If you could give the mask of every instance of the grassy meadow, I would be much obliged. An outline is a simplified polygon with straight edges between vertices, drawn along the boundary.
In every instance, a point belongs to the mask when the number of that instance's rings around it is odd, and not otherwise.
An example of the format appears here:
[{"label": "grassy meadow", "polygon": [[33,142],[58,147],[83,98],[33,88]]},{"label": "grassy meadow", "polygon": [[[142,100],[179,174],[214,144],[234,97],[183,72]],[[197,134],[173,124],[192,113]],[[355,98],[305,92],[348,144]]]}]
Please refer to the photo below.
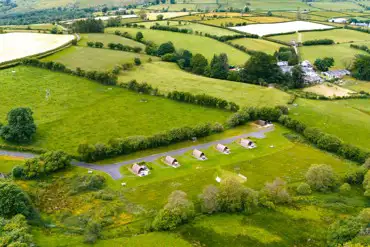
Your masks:
[{"label": "grassy meadow", "polygon": [[[235,143],[227,145],[231,150],[231,155],[225,155],[220,153],[213,147],[203,150],[209,160],[203,161],[199,161],[191,156],[191,152],[175,158],[180,162],[181,167],[174,169],[167,166],[160,159],[150,164],[153,168],[152,172],[149,176],[141,178],[134,175],[128,170],[129,166],[125,166],[121,168],[121,172],[125,177],[119,181],[127,182],[127,189],[125,189],[125,195],[131,201],[144,206],[148,209],[153,208],[159,208],[164,204],[167,197],[173,190],[184,190],[194,201],[201,189],[208,184],[217,184],[215,179],[218,175],[222,179],[231,176],[237,177],[244,185],[258,190],[262,188],[267,181],[272,181],[275,177],[279,177],[293,185],[304,180],[304,174],[312,164],[328,164],[333,166],[333,168],[338,175],[342,174],[356,166],[350,162],[346,162],[332,155],[323,152],[306,145],[297,143],[293,143],[283,136],[284,133],[290,132],[278,125],[273,132],[267,133],[267,138],[263,139],[255,139],[258,148],[251,150],[246,149]],[[247,182],[236,175],[239,173],[247,177]],[[251,130],[248,127],[245,133]],[[139,198],[136,193],[141,193]]]},{"label": "grassy meadow", "polygon": [[194,54],[199,53],[204,55],[207,59],[211,60],[214,54],[227,53],[230,63],[236,65],[243,64],[249,59],[249,55],[230,46],[217,41],[210,38],[194,35],[171,32],[165,31],[153,30],[141,29],[125,28],[119,27],[121,28],[110,28],[106,29],[106,33],[114,33],[115,30],[119,30],[122,32],[127,32],[134,36],[138,31],[142,32],[144,36],[144,40],[151,41],[157,44],[161,44],[170,41],[174,44],[175,48],[180,49],[187,49]]},{"label": "grassy meadow", "polygon": [[345,77],[344,83],[342,86],[351,90],[353,90],[359,92],[361,91],[368,92],[370,93],[370,82],[366,81],[361,81],[354,79],[350,77]]},{"label": "grassy meadow", "polygon": [[302,42],[310,40],[321,39],[331,39],[335,41],[337,43],[360,42],[366,41],[370,41],[370,37],[368,34],[352,30],[342,29],[335,29],[333,30],[324,31],[308,32],[303,32],[299,34],[296,33],[294,34],[283,35],[275,36],[272,38],[279,40],[287,42],[294,40],[298,41],[299,37],[299,35],[301,36],[301,40]]},{"label": "grassy meadow", "polygon": [[351,64],[357,54],[362,54],[364,55],[369,54],[364,51],[356,49],[350,48],[350,44],[344,44],[326,46],[324,45],[318,46],[303,46],[299,48],[299,51],[303,60],[309,60],[312,64],[317,58],[334,57],[335,63],[332,69],[341,69],[350,67]]},{"label": "grassy meadow", "polygon": [[87,47],[77,46],[71,46],[71,47],[42,59],[42,61],[50,61],[59,62],[65,64],[68,68],[75,69],[78,67],[85,70],[109,71],[113,69],[117,65],[119,66],[125,63],[134,63],[134,58],[141,58],[142,63],[146,63],[151,57],[153,61],[158,60],[158,58],[149,56],[141,53],[126,52],[122,51],[111,50],[107,48],[104,49]]},{"label": "grassy meadow", "polygon": [[135,79],[139,82],[146,82],[158,88],[162,91],[166,92],[175,90],[189,92],[196,94],[200,94],[204,93],[213,96],[222,98],[236,103],[243,106],[272,106],[286,103],[289,99],[289,95],[279,90],[260,86],[243,83],[220,80],[195,75],[181,70],[175,63],[156,62],[151,63],[147,63],[133,71],[121,72],[119,77],[119,81],[124,83],[129,81]]},{"label": "grassy meadow", "polygon": [[253,39],[247,38],[243,38],[241,39],[237,39],[230,41],[235,44],[242,45],[248,49],[257,51],[261,51],[267,53],[271,55],[273,55],[275,51],[279,50],[280,47],[285,46],[283,45],[265,40],[261,39]]},{"label": "grassy meadow", "polygon": [[317,8],[335,11],[354,10],[363,10],[363,8],[355,3],[347,1],[345,2],[337,2],[334,4],[330,1],[324,1],[322,2],[316,2],[312,3],[312,6]]},{"label": "grassy meadow", "polygon": [[[61,149],[71,153],[76,153],[78,144],[84,141],[91,143],[102,142],[106,144],[111,138],[138,135],[149,135],[172,128],[193,125],[204,122],[223,122],[230,113],[188,104],[179,103],[162,98],[151,96],[145,96],[116,87],[111,88],[85,79],[41,69],[21,66],[0,71],[0,76],[4,80],[0,94],[2,101],[0,108],[0,116],[1,122],[5,122],[7,113],[13,108],[23,106],[29,107],[33,110],[36,123],[38,127],[33,146],[54,150]],[[48,102],[45,98],[47,88],[51,93],[51,98]],[[148,101],[142,103],[142,98]],[[15,75],[11,74],[14,69]]]},{"label": "grassy meadow", "polygon": [[0,156],[0,173],[9,173],[12,171],[13,167],[22,163],[23,161],[23,159],[21,158],[6,156]]},{"label": "grassy meadow", "polygon": [[322,101],[314,100],[300,99],[295,102],[299,105],[291,108],[291,116],[302,121],[308,125],[317,127],[328,133],[335,135],[344,141],[351,144],[370,150],[370,144],[369,140],[370,132],[370,108],[369,99],[353,99],[334,101]]}]

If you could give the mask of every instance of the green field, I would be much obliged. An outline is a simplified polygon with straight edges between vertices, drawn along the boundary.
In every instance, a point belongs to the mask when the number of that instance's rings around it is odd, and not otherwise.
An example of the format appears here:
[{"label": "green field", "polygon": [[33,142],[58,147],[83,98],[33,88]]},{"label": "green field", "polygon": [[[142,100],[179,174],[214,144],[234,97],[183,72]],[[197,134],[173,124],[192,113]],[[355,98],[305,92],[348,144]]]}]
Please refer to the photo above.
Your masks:
[{"label": "green field", "polygon": [[[335,41],[337,43],[358,42],[365,41],[370,41],[370,37],[368,34],[352,30],[340,29],[337,29],[333,30],[313,32],[304,32],[300,33],[302,42],[309,40],[322,39],[331,39]],[[275,36],[272,38],[279,40],[287,42],[294,40],[298,41],[298,34],[290,34],[286,35]]]},{"label": "green field", "polygon": [[127,32],[134,36],[138,31],[142,32],[145,40],[154,42],[158,44],[164,43],[170,41],[174,44],[175,48],[180,49],[187,49],[194,54],[199,53],[204,55],[207,59],[211,60],[214,54],[227,53],[230,63],[236,65],[243,64],[249,59],[249,55],[236,49],[232,47],[215,40],[208,38],[195,35],[185,34],[165,31],[153,30],[126,28],[110,28],[106,29],[106,33],[114,33],[115,30],[119,30],[122,32]]},{"label": "green field", "polygon": [[312,6],[317,8],[335,11],[352,10],[363,10],[365,9],[355,3],[349,2],[335,2],[335,4],[332,3],[334,2],[328,1],[326,2],[315,2],[311,3]]},{"label": "green field", "polygon": [[159,10],[166,9],[169,11],[183,11],[185,8],[186,10],[187,11],[193,11],[197,10],[197,8],[196,4],[183,4],[179,3],[177,4],[164,4],[154,5],[147,8],[150,10]]},{"label": "green field", "polygon": [[[215,179],[218,175],[222,179],[227,177],[234,176],[244,183],[245,186],[258,190],[262,188],[265,182],[273,180],[275,177],[279,177],[293,185],[304,180],[304,174],[312,164],[330,164],[338,175],[344,175],[346,171],[355,167],[353,163],[344,161],[332,155],[325,153],[306,145],[291,142],[282,135],[290,131],[278,126],[273,132],[267,134],[267,138],[256,140],[257,148],[252,150],[247,150],[236,143],[229,144],[228,146],[231,150],[231,155],[220,154],[214,147],[201,151],[205,153],[208,159],[207,161],[199,161],[193,157],[190,152],[176,158],[180,162],[181,167],[174,169],[168,168],[160,159],[150,164],[153,168],[152,172],[149,176],[142,178],[135,176],[128,170],[129,166],[125,166],[120,169],[124,176],[120,181],[127,182],[127,189],[125,189],[125,195],[131,202],[135,202],[148,208],[159,208],[164,204],[167,197],[173,190],[177,189],[185,191],[195,201],[200,189],[209,184],[217,184]],[[237,176],[236,169],[243,175],[247,177],[247,182]],[[245,133],[252,131],[254,129],[246,128]],[[140,193],[141,197],[137,197],[137,193]]]},{"label": "green field", "polygon": [[[162,98],[151,96],[145,96],[116,87],[110,88],[85,79],[58,73],[54,73],[47,70],[27,67],[18,67],[0,71],[0,75],[3,80],[0,96],[2,100],[0,107],[1,122],[5,122],[7,112],[15,107],[26,106],[32,108],[38,129],[33,146],[54,150],[61,149],[72,153],[76,152],[78,144],[86,140],[90,143],[102,142],[106,144],[111,138],[138,135],[147,135],[156,133],[167,129],[207,122],[224,121],[230,113],[193,105],[179,103]],[[45,92],[48,88],[51,93],[51,99],[46,101]],[[144,98],[149,102],[140,102]],[[11,74],[14,69],[16,76]]]},{"label": "green field", "polygon": [[345,77],[344,83],[343,86],[344,87],[358,92],[363,91],[370,93],[370,82],[366,81],[362,81],[356,80],[350,77]]},{"label": "green field", "polygon": [[7,173],[11,172],[13,167],[22,163],[22,159],[18,159],[13,157],[1,156],[0,157],[0,173]]},{"label": "green field", "polygon": [[275,51],[279,50],[280,47],[285,46],[283,45],[265,40],[259,39],[241,38],[243,39],[238,39],[230,41],[233,42],[231,43],[242,45],[248,49],[258,51],[260,51],[273,55]]},{"label": "green field", "polygon": [[[290,10],[295,10],[299,7],[302,9],[311,9],[313,8],[306,5],[306,4],[300,1],[294,0],[280,0],[282,1],[276,0],[269,0],[261,1],[253,0],[248,2],[252,5],[248,6],[253,10],[260,11],[269,11]],[[229,1],[231,6],[234,2],[236,3],[239,2],[236,0],[232,0],[230,1]],[[239,4],[241,5],[240,1]]]},{"label": "green field", "polygon": [[136,53],[130,52],[116,51],[108,49],[103,49],[86,47],[76,46],[72,46],[60,52],[54,54],[41,60],[44,61],[52,61],[59,62],[64,64],[71,69],[75,69],[79,67],[86,70],[109,71],[113,69],[117,65],[119,66],[125,63],[134,63],[134,58],[141,58],[142,63],[146,63],[150,57],[153,60],[158,60],[158,58],[153,57],[143,54]]},{"label": "green field", "polygon": [[357,54],[362,54],[366,55],[367,53],[364,51],[351,48],[349,44],[341,44],[328,46],[323,45],[319,46],[303,46],[299,48],[301,55],[302,59],[309,60],[312,64],[318,58],[330,57],[334,57],[335,63],[333,69],[337,68],[340,69],[349,67]]},{"label": "green field", "polygon": [[77,45],[83,46],[87,46],[87,42],[102,42],[107,49],[109,43],[119,43],[133,47],[140,47],[144,50],[145,49],[145,45],[136,41],[119,36],[112,34],[110,34],[88,33],[90,34],[81,34],[80,36],[81,38]]},{"label": "green field", "polygon": [[160,89],[160,91],[171,91],[175,90],[195,93],[196,94],[200,94],[204,93],[213,96],[223,98],[241,105],[257,106],[268,105],[272,106],[286,103],[289,99],[289,95],[279,90],[275,89],[248,84],[214,79],[195,75],[182,71],[176,64],[160,62],[155,62],[153,63],[148,63],[134,71],[124,72],[119,77],[119,82],[126,82],[135,79],[139,82],[146,82]]},{"label": "green field", "polygon": [[370,144],[369,140],[370,132],[370,108],[369,99],[357,99],[334,101],[323,101],[300,99],[296,102],[298,106],[292,108],[292,116],[302,121],[308,125],[318,127],[326,132],[337,136],[348,143],[370,150]]}]

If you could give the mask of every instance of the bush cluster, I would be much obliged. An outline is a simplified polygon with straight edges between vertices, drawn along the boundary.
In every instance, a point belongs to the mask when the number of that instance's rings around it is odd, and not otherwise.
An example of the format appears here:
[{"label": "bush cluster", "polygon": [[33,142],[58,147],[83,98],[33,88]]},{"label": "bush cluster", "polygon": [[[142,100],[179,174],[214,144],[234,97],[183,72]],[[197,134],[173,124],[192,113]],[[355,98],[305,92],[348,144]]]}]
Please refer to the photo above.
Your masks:
[{"label": "bush cluster", "polygon": [[31,216],[33,212],[33,208],[31,204],[31,201],[27,194],[17,185],[13,183],[7,182],[0,182],[0,217],[10,218],[18,214],[21,214],[27,217]]},{"label": "bush cluster", "polygon": [[98,48],[103,48],[104,46],[105,45],[101,42],[89,42],[91,41],[87,42],[87,46],[89,47]]},{"label": "bush cluster", "polygon": [[54,172],[65,169],[70,167],[71,157],[63,151],[55,151],[49,152],[43,154],[38,157],[31,159],[26,160],[22,166],[18,166],[14,167],[12,173],[14,178],[30,179],[39,178],[39,177],[54,173]]},{"label": "bush cluster", "polygon": [[26,59],[22,60],[22,62],[23,66],[24,65],[42,68],[65,73],[81,77],[84,77],[88,79],[93,80],[105,85],[115,85],[117,82],[117,76],[114,74],[110,72],[87,71],[78,68],[74,71],[68,68],[63,64],[56,62],[48,61],[50,62],[43,62],[37,59]]},{"label": "bush cluster", "polygon": [[80,193],[90,191],[95,191],[99,190],[103,188],[105,184],[105,179],[103,176],[99,175],[93,175],[95,174],[92,175],[76,176],[72,178],[72,188],[69,192],[70,195],[74,195]]},{"label": "bush cluster", "polygon": [[321,45],[331,45],[335,43],[334,40],[330,39],[319,39],[315,40],[311,40],[305,41],[302,43],[304,46]]},{"label": "bush cluster", "polygon": [[0,245],[3,246],[16,247],[37,246],[33,243],[33,239],[30,228],[24,215],[19,214],[9,219],[0,218]]},{"label": "bush cluster", "polygon": [[140,93],[157,96],[161,96],[160,95],[158,88],[155,88],[150,85],[146,83],[139,83],[135,80],[131,80],[130,82],[120,84],[120,86],[129,90],[134,91]]},{"label": "bush cluster", "polygon": [[126,45],[125,45],[118,43],[109,43],[108,46],[109,49],[116,50],[131,52],[139,53],[143,50],[142,49],[141,47],[133,47]]},{"label": "bush cluster", "polygon": [[276,121],[283,115],[283,111],[278,107],[273,108],[271,107],[264,107],[260,108],[252,107],[245,107],[247,108],[243,108],[237,112],[230,116],[226,123],[228,127],[234,127],[245,124],[249,121],[258,120],[260,119],[270,121]]},{"label": "bush cluster", "polygon": [[320,149],[334,153],[344,158],[357,162],[361,163],[365,162],[366,158],[370,156],[368,152],[352,145],[344,143],[337,137],[326,133],[314,127],[308,127],[304,124],[297,120],[292,119],[287,116],[281,116],[278,121],[283,125],[288,128],[292,129],[300,133],[311,143],[315,145]]},{"label": "bush cluster", "polygon": [[364,45],[362,45],[350,44],[350,47],[355,49],[362,50],[366,52],[370,53],[370,48],[368,46]]}]

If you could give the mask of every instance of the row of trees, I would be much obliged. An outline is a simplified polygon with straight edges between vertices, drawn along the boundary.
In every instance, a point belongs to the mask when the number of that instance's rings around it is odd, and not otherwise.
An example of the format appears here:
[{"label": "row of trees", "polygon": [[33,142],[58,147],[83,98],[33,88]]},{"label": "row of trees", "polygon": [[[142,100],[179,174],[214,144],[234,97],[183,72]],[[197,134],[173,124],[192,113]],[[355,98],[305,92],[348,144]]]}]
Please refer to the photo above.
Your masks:
[{"label": "row of trees", "polygon": [[116,50],[132,52],[139,53],[143,50],[142,49],[141,47],[133,47],[126,45],[124,45],[120,43],[109,43],[108,46],[109,49]]},{"label": "row of trees", "polygon": [[22,62],[23,65],[32,66],[51,70],[65,73],[77,76],[84,77],[88,79],[96,81],[105,85],[115,85],[117,82],[117,75],[111,72],[86,71],[79,68],[76,68],[76,72],[68,68],[63,64],[56,62],[51,61],[47,62],[43,62],[37,59],[24,59]]},{"label": "row of trees", "polygon": [[305,41],[302,43],[304,46],[321,45],[330,45],[335,44],[334,40],[330,39],[319,39],[315,40],[309,40]]},{"label": "row of trees", "polygon": [[362,45],[350,44],[350,47],[355,49],[362,50],[368,53],[370,53],[370,48],[368,46],[364,45]]}]

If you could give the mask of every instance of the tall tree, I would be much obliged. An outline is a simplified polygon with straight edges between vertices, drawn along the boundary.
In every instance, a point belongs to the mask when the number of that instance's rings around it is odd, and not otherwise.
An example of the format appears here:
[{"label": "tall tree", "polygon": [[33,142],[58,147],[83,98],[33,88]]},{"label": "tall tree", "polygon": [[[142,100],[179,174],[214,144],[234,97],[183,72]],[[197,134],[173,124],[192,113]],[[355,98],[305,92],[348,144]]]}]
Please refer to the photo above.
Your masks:
[{"label": "tall tree", "polygon": [[370,56],[364,55],[357,55],[353,65],[352,70],[353,77],[357,78],[355,79],[370,81]]},{"label": "tall tree", "polygon": [[196,54],[192,59],[191,62],[192,72],[196,74],[203,75],[205,72],[208,65],[208,61],[207,60],[204,56],[200,54]]},{"label": "tall tree", "polygon": [[209,73],[210,71],[210,77],[215,78],[222,79],[226,79],[228,75],[229,71],[229,67],[227,55],[223,53],[218,56],[216,55],[215,54],[210,64]]},{"label": "tall tree", "polygon": [[302,88],[304,85],[304,77],[305,75],[300,65],[297,65],[293,67],[292,72],[292,83],[291,88]]},{"label": "tall tree", "polygon": [[31,141],[32,137],[36,132],[36,126],[34,122],[32,109],[28,108],[16,108],[11,110],[8,114],[7,118],[8,122],[8,125],[4,126],[0,129],[0,136],[5,140],[10,142],[21,143],[27,143]]}]

